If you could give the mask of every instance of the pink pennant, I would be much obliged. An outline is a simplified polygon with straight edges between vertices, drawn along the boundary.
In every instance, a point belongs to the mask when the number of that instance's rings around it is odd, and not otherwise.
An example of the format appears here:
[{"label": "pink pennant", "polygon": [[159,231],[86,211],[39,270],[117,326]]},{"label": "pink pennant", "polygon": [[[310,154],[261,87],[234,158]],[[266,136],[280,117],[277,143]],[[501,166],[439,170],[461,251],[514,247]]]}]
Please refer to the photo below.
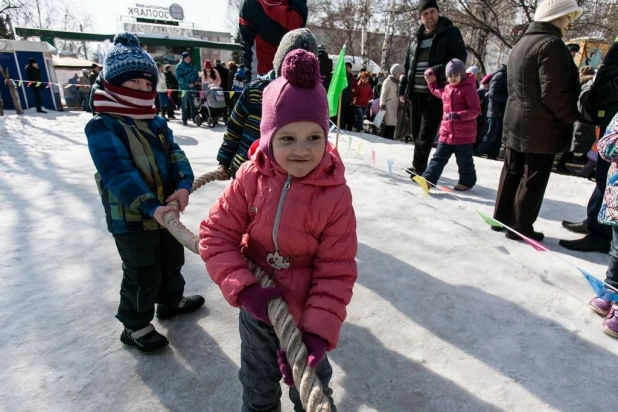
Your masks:
[{"label": "pink pennant", "polygon": [[440,190],[444,192],[449,193],[451,192],[451,189],[447,187],[440,185],[436,185],[436,187]]},{"label": "pink pennant", "polygon": [[52,83],[48,83],[46,87],[46,88],[50,88],[51,84]]},{"label": "pink pennant", "polygon": [[374,149],[372,147],[371,151],[373,162],[373,166],[375,169],[376,157],[376,153]]},{"label": "pink pennant", "polygon": [[537,251],[542,252],[546,251],[550,251],[550,249],[541,243],[528,237],[521,235],[520,236],[525,243],[526,243],[532,247]]}]

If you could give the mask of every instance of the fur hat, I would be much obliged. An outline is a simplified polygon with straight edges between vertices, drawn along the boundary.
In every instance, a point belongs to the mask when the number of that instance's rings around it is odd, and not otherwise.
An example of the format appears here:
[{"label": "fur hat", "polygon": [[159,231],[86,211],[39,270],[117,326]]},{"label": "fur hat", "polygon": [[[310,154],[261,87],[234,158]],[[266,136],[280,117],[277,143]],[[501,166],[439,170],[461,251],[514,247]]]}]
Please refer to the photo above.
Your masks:
[{"label": "fur hat", "polygon": [[317,56],[317,43],[314,36],[311,31],[305,28],[300,28],[289,32],[283,37],[279,45],[273,60],[273,66],[277,76],[281,76],[283,62],[287,55],[289,53],[294,50],[301,49],[305,50]]},{"label": "fur hat", "polygon": [[564,16],[572,15],[572,20],[576,19],[583,13],[583,9],[578,4],[576,0],[544,0],[539,5],[538,3],[534,17],[534,21],[541,22],[550,22]]},{"label": "fur hat", "polygon": [[399,64],[395,64],[391,67],[390,72],[390,74],[394,76],[397,76],[397,73],[403,73],[404,71],[403,67]]},{"label": "fur hat", "polygon": [[445,74],[446,74],[447,78],[449,75],[457,73],[461,75],[461,80],[464,80],[466,78],[466,74],[465,65],[461,60],[457,59],[451,59],[446,66]]},{"label": "fur hat", "polygon": [[127,80],[142,78],[150,81],[155,89],[158,81],[158,72],[156,64],[152,58],[140,45],[138,38],[134,35],[128,32],[124,32],[115,36],[113,46],[110,50],[105,59],[103,74],[104,80],[111,84],[120,86]]},{"label": "fur hat", "polygon": [[259,145],[263,152],[274,162],[274,156],[272,150],[272,138],[279,129],[291,123],[300,122],[310,122],[317,123],[323,128],[325,136],[328,136],[329,126],[329,110],[325,88],[321,85],[319,64],[316,56],[308,51],[298,49],[288,53],[282,65],[282,75],[270,83],[263,93],[262,106],[262,117],[260,125],[260,141]]},{"label": "fur hat", "polygon": [[436,8],[439,12],[440,10],[438,6],[437,1],[437,0],[420,0],[418,4],[418,11],[419,17],[421,16],[424,10],[431,8]]}]

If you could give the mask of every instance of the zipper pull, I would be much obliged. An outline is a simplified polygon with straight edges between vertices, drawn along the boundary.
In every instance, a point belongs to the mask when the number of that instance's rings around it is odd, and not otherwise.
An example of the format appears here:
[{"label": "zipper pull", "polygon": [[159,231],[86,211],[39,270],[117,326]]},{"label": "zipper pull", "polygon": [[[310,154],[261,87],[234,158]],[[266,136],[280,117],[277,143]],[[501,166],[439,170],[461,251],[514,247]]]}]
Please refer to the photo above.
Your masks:
[{"label": "zipper pull", "polygon": [[289,173],[286,181],[285,184],[285,189],[290,189],[291,185],[292,175],[290,174]]}]

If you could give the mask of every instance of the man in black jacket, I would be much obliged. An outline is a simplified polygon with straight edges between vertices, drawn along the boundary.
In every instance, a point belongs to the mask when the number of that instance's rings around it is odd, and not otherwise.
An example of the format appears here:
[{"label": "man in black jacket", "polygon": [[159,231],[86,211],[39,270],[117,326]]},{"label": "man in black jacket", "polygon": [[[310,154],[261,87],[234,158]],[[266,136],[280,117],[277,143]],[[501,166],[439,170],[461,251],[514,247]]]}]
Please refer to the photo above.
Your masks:
[{"label": "man in black jacket", "polygon": [[[218,72],[220,76],[221,82],[221,88],[224,90],[229,90],[228,87],[228,80],[229,70],[222,64],[221,60],[216,59],[215,64],[215,68]],[[228,95],[227,93],[226,96]]]},{"label": "man in black jacket", "polygon": [[35,102],[36,109],[38,113],[48,113],[42,109],[42,100],[41,91],[42,85],[36,85],[43,80],[42,79],[39,67],[37,62],[34,58],[30,58],[28,64],[25,68],[27,76],[28,81],[32,83],[29,88],[33,91]]},{"label": "man in black jacket", "polygon": [[503,121],[508,96],[507,79],[507,66],[503,64],[500,69],[494,73],[490,82],[490,86],[488,94],[489,100],[489,105],[487,114],[488,124],[488,132],[474,152],[475,156],[481,156],[487,151],[489,159],[496,159],[500,149],[502,141]]},{"label": "man in black jacket", "polygon": [[325,46],[319,44],[318,49],[318,58],[320,69],[320,75],[323,82],[326,77],[330,76],[333,70],[333,62],[328,55]]},{"label": "man in black jacket", "polygon": [[[612,232],[611,228],[598,222],[598,216],[602,205],[610,163],[599,157],[597,163],[595,175],[596,186],[587,205],[587,218],[582,222],[575,222],[563,221],[562,225],[567,229],[573,232],[586,234],[583,238],[575,240],[560,240],[559,244],[567,249],[576,251],[609,253],[612,237]],[[604,135],[605,131],[611,120],[618,112],[618,42],[615,42],[608,51],[603,61],[603,65],[599,68],[588,96],[584,109],[593,122],[600,126],[600,136]]]},{"label": "man in black jacket", "polygon": [[431,94],[424,78],[424,73],[429,67],[434,70],[440,86],[444,86],[446,82],[445,68],[447,63],[454,58],[466,61],[466,49],[460,30],[448,19],[439,15],[439,8],[436,0],[419,0],[419,14],[422,24],[410,41],[404,66],[404,76],[399,85],[399,94],[401,102],[410,101],[412,109],[412,135],[415,143],[415,147],[412,171],[421,176],[426,169],[431,148],[442,118],[442,101]]}]

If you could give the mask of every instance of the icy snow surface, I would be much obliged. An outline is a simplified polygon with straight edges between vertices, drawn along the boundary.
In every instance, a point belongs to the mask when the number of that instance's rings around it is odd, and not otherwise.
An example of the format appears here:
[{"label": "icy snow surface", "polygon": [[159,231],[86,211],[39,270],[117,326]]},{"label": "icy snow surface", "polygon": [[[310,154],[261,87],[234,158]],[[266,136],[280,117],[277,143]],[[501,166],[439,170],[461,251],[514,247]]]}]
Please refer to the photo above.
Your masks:
[{"label": "icy snow surface", "polygon": [[[502,162],[475,159],[479,184],[459,201],[434,189],[428,199],[402,170],[411,162],[413,147],[367,135],[354,135],[350,151],[344,135],[339,144],[358,219],[359,277],[338,348],[330,354],[334,368],[333,389],[340,411],[569,411],[616,410],[615,372],[618,365],[618,342],[600,331],[602,319],[586,308],[592,292],[579,271],[549,253],[542,253],[493,231],[475,214],[476,207],[491,216]],[[194,314],[153,324],[172,341],[169,349],[149,357],[119,343],[120,323],[115,319],[121,275],[120,261],[112,237],[106,230],[103,211],[93,177],[94,171],[83,131],[90,115],[76,112],[37,114],[30,110],[22,117],[10,112],[0,120],[0,234],[0,411],[239,411],[242,391],[237,378],[239,347],[236,310],[226,304],[198,257],[186,251],[186,292],[204,294],[207,307]],[[605,255],[572,253],[560,247],[557,240],[578,238],[561,227],[560,220],[582,220],[594,184],[584,179],[553,174],[536,228],[546,233],[546,244],[564,258],[603,279],[607,260]],[[183,126],[176,121],[171,127],[198,175],[214,169],[224,125],[212,129]],[[194,194],[182,220],[195,231],[226,183],[214,182]],[[442,184],[453,187],[458,176],[453,158],[443,173]],[[387,159],[395,160],[393,179],[387,174]],[[292,411],[289,400],[284,396],[283,411]],[[372,147],[376,154],[377,171],[372,169]]]}]

